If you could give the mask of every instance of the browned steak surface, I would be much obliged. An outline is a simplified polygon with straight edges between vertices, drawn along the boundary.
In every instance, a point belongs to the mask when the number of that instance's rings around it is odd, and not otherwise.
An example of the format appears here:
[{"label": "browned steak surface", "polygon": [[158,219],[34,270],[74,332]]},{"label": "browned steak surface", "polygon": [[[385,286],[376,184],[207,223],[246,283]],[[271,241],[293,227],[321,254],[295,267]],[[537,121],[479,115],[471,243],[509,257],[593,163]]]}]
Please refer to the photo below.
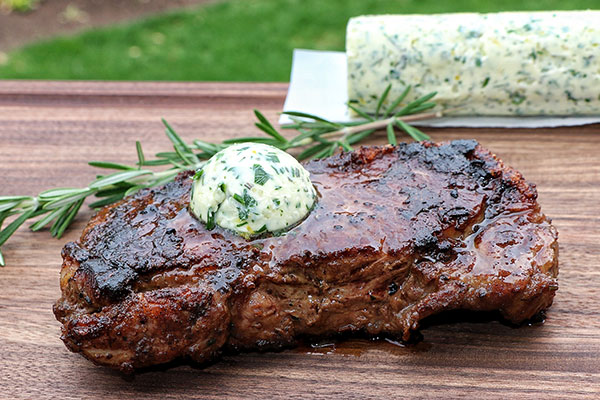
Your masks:
[{"label": "browned steak surface", "polygon": [[263,349],[294,345],[299,337],[359,331],[369,334],[387,334],[406,339],[423,318],[447,309],[499,310],[506,319],[518,323],[550,306],[558,283],[557,232],[540,210],[534,186],[474,141],[456,141],[444,144],[414,143],[391,147],[370,147],[305,164],[319,195],[318,204],[304,221],[282,236],[247,240],[220,228],[209,231],[188,212],[192,173],[183,173],[164,187],[145,190],[95,214],[77,243],[69,243],[64,247],[61,277],[62,298],[54,305],[67,347],[98,363],[128,370],[183,358],[204,362],[227,350]]}]

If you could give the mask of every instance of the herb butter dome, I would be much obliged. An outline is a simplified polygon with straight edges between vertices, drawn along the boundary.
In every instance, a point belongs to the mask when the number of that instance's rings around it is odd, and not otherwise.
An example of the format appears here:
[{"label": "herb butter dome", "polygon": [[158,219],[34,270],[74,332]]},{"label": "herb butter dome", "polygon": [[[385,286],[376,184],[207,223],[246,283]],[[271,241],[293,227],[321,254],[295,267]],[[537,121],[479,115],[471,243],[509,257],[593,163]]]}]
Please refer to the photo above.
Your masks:
[{"label": "herb butter dome", "polygon": [[193,214],[205,223],[208,229],[212,229],[216,224],[246,237],[267,232],[275,232],[283,230],[302,220],[311,210],[316,200],[316,192],[311,182],[308,171],[292,156],[274,147],[262,144],[250,143],[244,143],[231,146],[217,153],[195,174],[190,207]]}]

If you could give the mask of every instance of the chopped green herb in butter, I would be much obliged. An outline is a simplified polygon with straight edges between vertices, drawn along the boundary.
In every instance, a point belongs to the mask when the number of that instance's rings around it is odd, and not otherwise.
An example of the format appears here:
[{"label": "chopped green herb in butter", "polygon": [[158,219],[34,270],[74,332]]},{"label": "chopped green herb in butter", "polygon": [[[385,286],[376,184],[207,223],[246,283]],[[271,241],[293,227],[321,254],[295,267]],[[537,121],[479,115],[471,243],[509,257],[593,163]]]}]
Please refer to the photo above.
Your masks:
[{"label": "chopped green herb in butter", "polygon": [[194,176],[190,207],[192,213],[205,222],[208,229],[212,229],[217,225],[236,232],[244,237],[248,237],[266,232],[278,232],[291,226],[301,220],[310,212],[316,200],[316,192],[310,180],[309,172],[290,155],[276,148],[262,144],[249,144],[245,143],[232,146],[215,154]]}]

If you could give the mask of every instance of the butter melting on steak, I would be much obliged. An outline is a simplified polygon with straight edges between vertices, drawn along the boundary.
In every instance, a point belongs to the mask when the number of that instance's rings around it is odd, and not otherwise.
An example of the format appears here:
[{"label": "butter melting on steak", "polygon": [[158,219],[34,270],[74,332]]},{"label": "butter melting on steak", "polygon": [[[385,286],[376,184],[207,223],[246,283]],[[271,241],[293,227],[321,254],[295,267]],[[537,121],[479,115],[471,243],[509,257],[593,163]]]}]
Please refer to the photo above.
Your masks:
[{"label": "butter melting on steak", "polygon": [[406,340],[424,317],[446,310],[498,310],[508,320],[518,324],[551,305],[558,281],[557,232],[539,208],[535,187],[472,140],[441,144],[414,143],[391,147],[369,147],[305,164],[319,195],[318,205],[304,221],[282,236],[247,240],[218,227],[210,232],[188,212],[192,173],[183,173],[165,187],[144,190],[95,214],[78,242],[65,245],[61,278],[62,297],[53,308],[62,325],[62,337],[68,348],[98,363],[128,371],[185,357],[203,363],[226,351],[279,348],[294,345],[302,336],[327,336],[345,332],[392,335]]}]

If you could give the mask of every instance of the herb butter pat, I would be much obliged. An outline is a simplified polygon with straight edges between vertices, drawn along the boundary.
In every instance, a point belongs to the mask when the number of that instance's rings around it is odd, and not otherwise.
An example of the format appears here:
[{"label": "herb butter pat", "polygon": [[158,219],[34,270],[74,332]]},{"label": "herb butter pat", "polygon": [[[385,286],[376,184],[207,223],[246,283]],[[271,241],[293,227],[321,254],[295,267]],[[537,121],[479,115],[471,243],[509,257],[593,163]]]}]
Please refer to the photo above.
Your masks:
[{"label": "herb butter pat", "polygon": [[243,143],[231,146],[215,154],[194,176],[190,207],[193,214],[205,223],[208,229],[213,229],[217,225],[235,232],[245,237],[257,235],[267,232],[278,232],[290,227],[300,221],[310,212],[316,201],[316,192],[311,182],[308,171],[292,156],[274,147],[262,144],[250,143]]}]

